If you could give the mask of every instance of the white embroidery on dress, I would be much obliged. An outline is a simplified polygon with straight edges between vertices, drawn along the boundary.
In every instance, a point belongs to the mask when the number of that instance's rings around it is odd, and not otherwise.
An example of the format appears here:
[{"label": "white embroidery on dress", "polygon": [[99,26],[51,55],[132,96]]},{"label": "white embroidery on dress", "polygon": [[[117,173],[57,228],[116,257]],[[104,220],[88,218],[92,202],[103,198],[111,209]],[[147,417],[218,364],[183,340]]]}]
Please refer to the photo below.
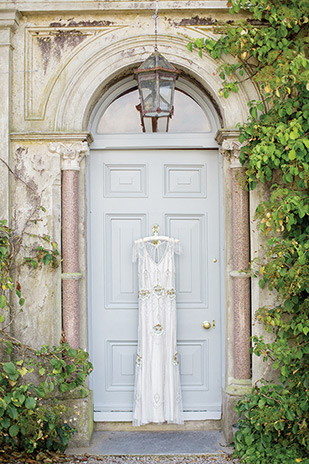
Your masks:
[{"label": "white embroidery on dress", "polygon": [[173,364],[176,366],[180,365],[179,364],[178,356],[178,352],[176,352],[173,358]]},{"label": "white embroidery on dress", "polygon": [[158,298],[162,297],[163,295],[164,297],[165,289],[159,285],[156,285],[153,289],[153,294]]},{"label": "white embroidery on dress", "polygon": [[160,396],[158,393],[156,393],[153,398],[153,405],[156,409],[157,408],[161,405]]},{"label": "white embroidery on dress", "polygon": [[153,328],[153,333],[156,335],[162,335],[164,332],[164,330],[161,324],[156,324]]},{"label": "white embroidery on dress", "polygon": [[171,299],[175,299],[176,296],[176,292],[174,288],[170,288],[172,289],[167,289],[166,291],[166,295]]},{"label": "white embroidery on dress", "polygon": [[149,277],[149,272],[146,270],[144,270],[144,278],[146,281]]},{"label": "white embroidery on dress", "polygon": [[150,291],[146,289],[141,289],[140,291],[139,289],[138,296],[141,300],[145,300],[149,298],[150,296]]}]

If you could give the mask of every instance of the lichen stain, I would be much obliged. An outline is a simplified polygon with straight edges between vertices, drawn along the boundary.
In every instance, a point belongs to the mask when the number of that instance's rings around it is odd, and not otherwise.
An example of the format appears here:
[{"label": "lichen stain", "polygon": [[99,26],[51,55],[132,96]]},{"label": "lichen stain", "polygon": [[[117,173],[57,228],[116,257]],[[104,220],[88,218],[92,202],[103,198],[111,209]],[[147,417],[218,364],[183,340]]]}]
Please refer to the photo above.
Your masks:
[{"label": "lichen stain", "polygon": [[79,45],[87,36],[82,33],[83,32],[73,30],[71,31],[57,31],[57,33],[54,38],[55,48],[54,52],[56,57],[59,59],[61,58],[61,54],[65,46],[72,49]]},{"label": "lichen stain", "polygon": [[90,21],[92,20],[77,21],[71,20],[67,23],[55,22],[50,23],[49,27],[58,27],[56,28],[63,27],[104,27],[113,25],[114,23],[108,20],[99,20],[101,21],[95,20]]},{"label": "lichen stain", "polygon": [[17,176],[23,178],[24,172],[25,174],[25,169],[24,160],[26,156],[28,153],[28,149],[24,147],[18,147],[15,152],[16,159],[15,174]]},{"label": "lichen stain", "polygon": [[16,160],[15,171],[14,171],[17,178],[21,179],[23,183],[27,186],[26,191],[27,196],[33,203],[36,199],[38,187],[33,178],[31,177],[27,178],[26,175],[27,169],[25,165],[25,160],[28,153],[28,149],[24,147],[18,147],[15,152]]},{"label": "lichen stain", "polygon": [[50,34],[52,35],[42,37],[38,36],[37,37],[38,44],[41,51],[44,73],[46,74],[49,62],[52,54],[59,62],[63,51],[65,47],[72,49],[79,45],[87,36],[80,31],[72,30],[68,31],[64,30],[60,30]]},{"label": "lichen stain", "polygon": [[169,23],[175,26],[204,26],[213,25],[217,23],[217,20],[210,17],[200,17],[196,15],[197,16],[195,16],[191,18],[182,18],[181,21],[176,21],[171,19],[167,19]]},{"label": "lichen stain", "polygon": [[46,73],[48,64],[50,57],[52,44],[51,43],[51,37],[37,37],[37,41],[40,49],[41,50],[44,73],[45,75]]}]

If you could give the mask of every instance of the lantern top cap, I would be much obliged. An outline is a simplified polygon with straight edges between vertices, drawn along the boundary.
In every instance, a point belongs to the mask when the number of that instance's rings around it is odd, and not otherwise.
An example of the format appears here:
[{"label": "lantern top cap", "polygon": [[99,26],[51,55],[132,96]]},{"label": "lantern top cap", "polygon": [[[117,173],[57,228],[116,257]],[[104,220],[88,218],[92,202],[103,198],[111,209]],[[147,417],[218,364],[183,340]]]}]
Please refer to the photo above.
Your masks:
[{"label": "lantern top cap", "polygon": [[179,71],[162,55],[157,51],[154,51],[139,67],[139,68],[135,70],[135,74],[152,71],[163,71],[176,74],[180,74],[180,71]]}]

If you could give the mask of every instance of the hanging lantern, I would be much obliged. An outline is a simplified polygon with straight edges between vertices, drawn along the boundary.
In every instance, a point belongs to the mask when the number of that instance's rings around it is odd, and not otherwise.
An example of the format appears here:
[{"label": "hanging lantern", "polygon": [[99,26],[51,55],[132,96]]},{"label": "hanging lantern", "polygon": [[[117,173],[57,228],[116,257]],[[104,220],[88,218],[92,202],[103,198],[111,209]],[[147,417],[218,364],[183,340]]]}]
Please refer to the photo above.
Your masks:
[{"label": "hanging lantern", "polygon": [[173,114],[174,109],[173,105],[176,80],[180,72],[170,63],[156,50],[140,66],[134,73],[137,79],[140,98],[140,104],[136,106],[140,112],[143,131],[161,132],[168,131],[168,123]]},{"label": "hanging lantern", "polygon": [[135,70],[135,77],[138,82],[138,87],[140,99],[140,104],[135,107],[140,113],[142,127],[144,132],[168,132],[169,119],[173,116],[174,109],[173,105],[176,79],[180,73],[171,63],[158,52],[157,40],[158,18],[158,0],[156,2],[156,9],[153,17],[155,21],[155,37],[154,52],[141,64],[139,68]]}]

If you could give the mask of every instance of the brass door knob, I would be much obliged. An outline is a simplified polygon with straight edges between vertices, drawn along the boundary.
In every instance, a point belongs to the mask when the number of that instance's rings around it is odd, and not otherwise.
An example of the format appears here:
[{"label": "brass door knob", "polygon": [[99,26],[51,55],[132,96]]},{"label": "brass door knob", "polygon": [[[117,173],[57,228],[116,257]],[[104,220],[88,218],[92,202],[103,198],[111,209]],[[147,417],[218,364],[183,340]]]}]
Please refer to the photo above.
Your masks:
[{"label": "brass door knob", "polygon": [[211,328],[211,323],[209,321],[205,321],[202,323],[202,327],[207,330]]}]

